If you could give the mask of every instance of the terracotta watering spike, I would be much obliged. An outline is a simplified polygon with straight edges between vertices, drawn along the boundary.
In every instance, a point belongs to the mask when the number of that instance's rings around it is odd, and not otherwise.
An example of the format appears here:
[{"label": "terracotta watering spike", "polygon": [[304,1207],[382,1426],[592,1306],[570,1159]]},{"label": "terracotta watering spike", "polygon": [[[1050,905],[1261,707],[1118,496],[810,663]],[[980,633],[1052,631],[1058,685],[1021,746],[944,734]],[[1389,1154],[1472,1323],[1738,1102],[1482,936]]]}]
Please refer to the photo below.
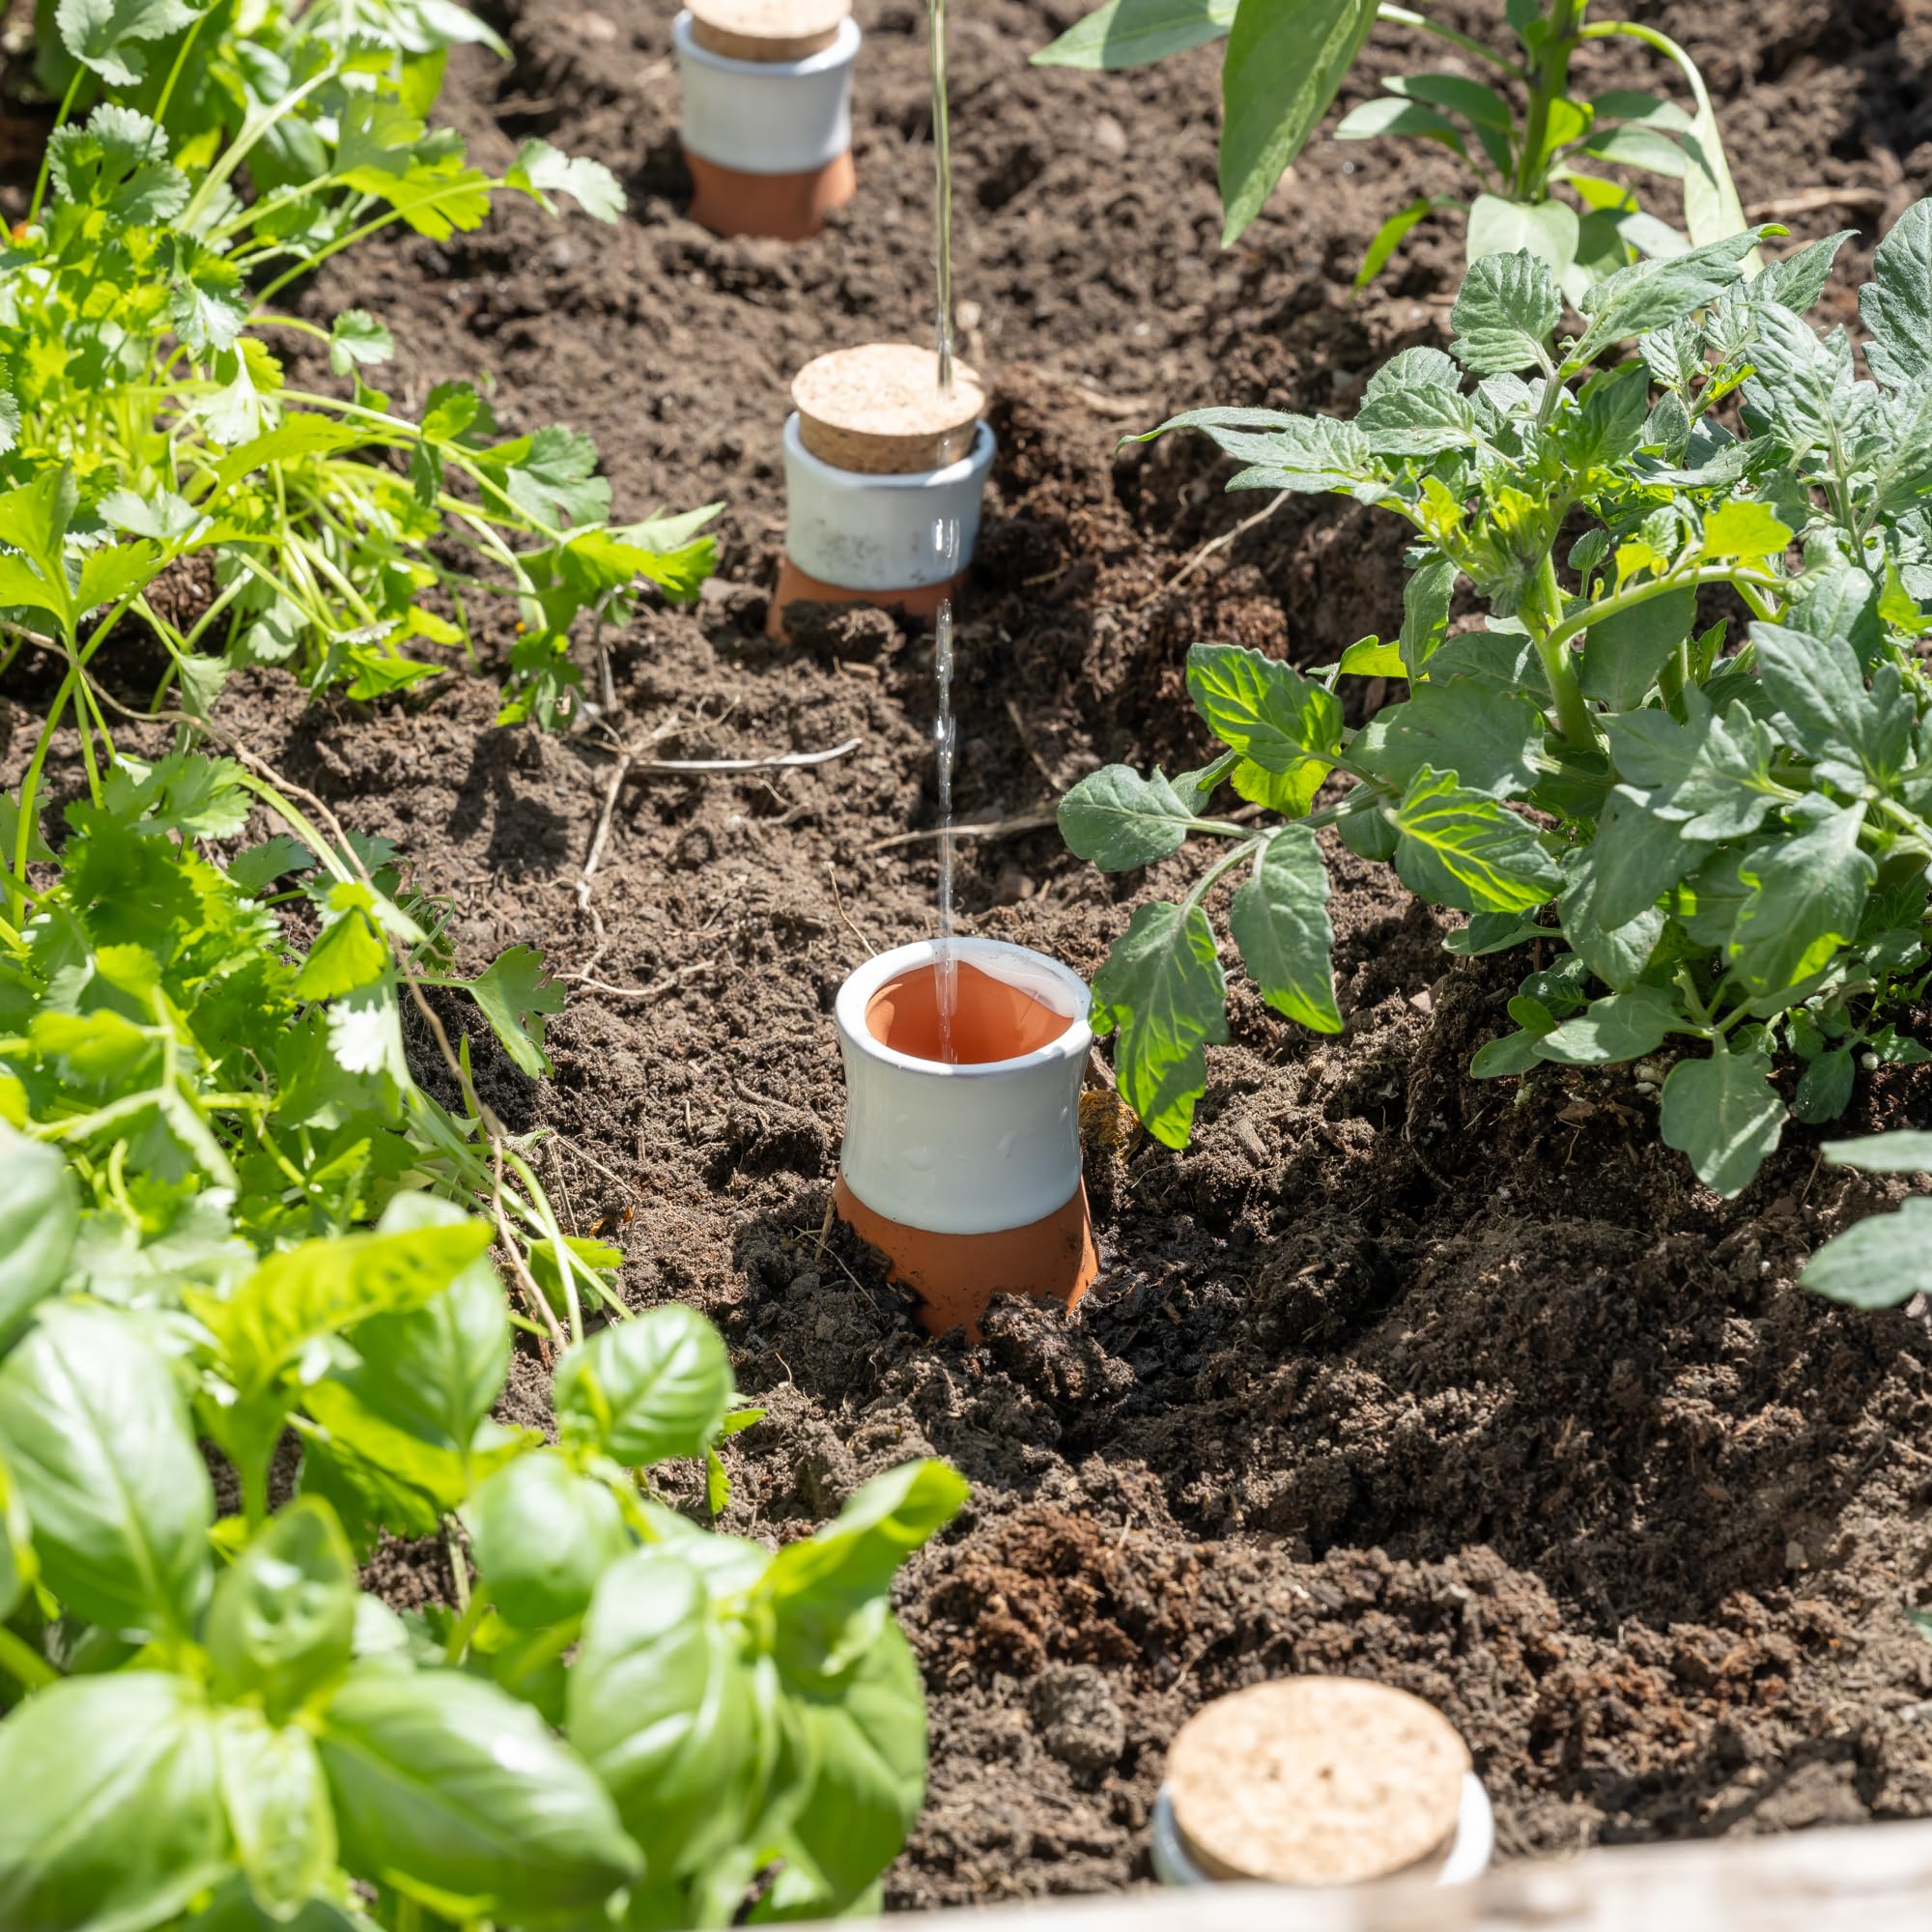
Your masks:
[{"label": "terracotta watering spike", "polygon": [[1081,1165],[1077,1101],[1090,1044],[1089,991],[1076,975],[1050,957],[1001,941],[953,939],[956,1000],[946,1059],[937,983],[938,941],[922,942],[882,954],[853,973],[838,995],[836,1014],[847,1082],[847,1122],[834,1200],[840,1217],[887,1260],[891,1276],[918,1294],[920,1320],[934,1334],[963,1325],[974,1338],[994,1296],[1025,1293],[1071,1309],[1098,1273]]}]

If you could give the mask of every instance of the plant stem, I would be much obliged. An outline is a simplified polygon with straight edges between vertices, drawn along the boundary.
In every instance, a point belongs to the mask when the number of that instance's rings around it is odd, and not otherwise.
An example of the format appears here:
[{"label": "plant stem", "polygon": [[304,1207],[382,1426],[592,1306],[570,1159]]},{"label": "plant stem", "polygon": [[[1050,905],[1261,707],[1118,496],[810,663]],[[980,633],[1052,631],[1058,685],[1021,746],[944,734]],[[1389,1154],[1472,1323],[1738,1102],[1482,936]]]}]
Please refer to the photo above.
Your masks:
[{"label": "plant stem", "polygon": [[43,1689],[61,1681],[60,1673],[15,1633],[0,1625],[0,1663],[28,1692]]},{"label": "plant stem", "polygon": [[1531,599],[1525,600],[1523,611],[1555,704],[1560,730],[1567,741],[1579,750],[1594,751],[1601,745],[1596,726],[1582,694],[1562,622],[1563,601],[1551,555],[1546,552]]},{"label": "plant stem", "polygon": [[1532,79],[1527,70],[1475,38],[1405,7],[1389,4],[1385,1],[1378,10],[1378,20],[1427,32],[1492,65],[1527,84]]},{"label": "plant stem", "polygon": [[[26,219],[29,226],[38,220],[49,182],[52,147],[50,142],[43,151]],[[56,129],[67,122],[88,70],[78,64],[65,93],[56,119]]]},{"label": "plant stem", "polygon": [[1516,199],[1523,203],[1547,199],[1548,126],[1551,104],[1567,93],[1569,61],[1579,37],[1587,0],[1554,0],[1543,47],[1530,86],[1524,135],[1518,158]]},{"label": "plant stem", "polygon": [[472,1588],[469,1603],[452,1631],[445,1649],[445,1662],[453,1666],[461,1663],[467,1653],[469,1643],[490,1606],[488,1595],[481,1588]]},{"label": "plant stem", "polygon": [[164,126],[166,113],[190,53],[209,15],[206,12],[197,15],[184,38],[152,116],[156,125]]},{"label": "plant stem", "polygon": [[1770,617],[1770,609],[1758,609],[1752,593],[1786,588],[1782,581],[1734,566],[1720,567],[1699,567],[1686,573],[1649,580],[1585,608],[1550,627],[1550,640],[1555,643],[1567,643],[1598,623],[1664,594],[1708,583],[1727,582],[1740,590],[1759,617]]}]

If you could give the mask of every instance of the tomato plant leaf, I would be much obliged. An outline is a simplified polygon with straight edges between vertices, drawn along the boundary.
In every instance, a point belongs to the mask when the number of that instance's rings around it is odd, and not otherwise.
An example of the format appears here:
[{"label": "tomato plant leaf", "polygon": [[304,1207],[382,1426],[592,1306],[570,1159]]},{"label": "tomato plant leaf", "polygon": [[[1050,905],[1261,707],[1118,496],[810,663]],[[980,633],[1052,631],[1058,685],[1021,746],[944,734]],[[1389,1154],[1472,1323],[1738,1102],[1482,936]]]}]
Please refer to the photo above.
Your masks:
[{"label": "tomato plant leaf", "polygon": [[1195,814],[1158,769],[1145,779],[1125,765],[1112,765],[1080,781],[1064,796],[1058,809],[1059,826],[1068,845],[1077,854],[1108,871],[1138,867],[1166,856],[1181,847]]},{"label": "tomato plant leaf", "polygon": [[1327,911],[1328,878],[1315,833],[1303,826],[1291,825],[1278,832],[1264,848],[1252,877],[1236,889],[1230,911],[1230,927],[1243,962],[1270,1008],[1321,1034],[1339,1034],[1344,1026],[1336,1005],[1331,960],[1334,932]]},{"label": "tomato plant leaf", "polygon": [[1115,1064],[1119,1090],[1151,1134],[1169,1147],[1184,1147],[1207,1076],[1205,1046],[1227,1040],[1226,983],[1211,931],[1201,908],[1157,901],[1141,906],[1093,982],[1093,1026],[1096,1036],[1120,1035]]},{"label": "tomato plant leaf", "polygon": [[1719,1046],[1711,1057],[1679,1061],[1664,1080],[1659,1130],[1665,1144],[1687,1154],[1700,1181],[1727,1200],[1742,1191],[1779,1142],[1786,1111],[1770,1080],[1771,1063],[1762,1053],[1727,1051]]}]

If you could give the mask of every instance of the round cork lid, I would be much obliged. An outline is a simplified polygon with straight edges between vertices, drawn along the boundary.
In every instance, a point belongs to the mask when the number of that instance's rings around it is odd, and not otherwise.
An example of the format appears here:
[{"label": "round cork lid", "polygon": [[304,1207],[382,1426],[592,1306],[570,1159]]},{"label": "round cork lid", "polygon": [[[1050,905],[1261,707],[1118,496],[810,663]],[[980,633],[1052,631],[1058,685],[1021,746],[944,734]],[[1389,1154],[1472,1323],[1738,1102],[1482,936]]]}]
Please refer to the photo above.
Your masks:
[{"label": "round cork lid", "polygon": [[786,63],[804,59],[832,45],[851,9],[851,0],[687,0],[694,39],[705,48],[724,57],[765,64]]},{"label": "round cork lid", "polygon": [[986,397],[975,371],[955,360],[951,394],[940,393],[936,351],[904,344],[875,344],[829,353],[809,363],[794,380],[791,396],[800,416],[800,436],[809,451],[838,469],[868,474],[907,474],[936,469],[969,454]]},{"label": "round cork lid", "polygon": [[1264,1683],[1208,1704],[1182,1727],[1171,1747],[1166,1776],[1174,1818],[1190,1857],[1211,1876],[1308,1887],[1350,1884],[1394,1874],[1444,1847],[1456,1829],[1463,1781],[1472,1767],[1469,1751],[1450,1722],[1429,1703],[1390,1687],[1355,1679],[1309,1676]]}]

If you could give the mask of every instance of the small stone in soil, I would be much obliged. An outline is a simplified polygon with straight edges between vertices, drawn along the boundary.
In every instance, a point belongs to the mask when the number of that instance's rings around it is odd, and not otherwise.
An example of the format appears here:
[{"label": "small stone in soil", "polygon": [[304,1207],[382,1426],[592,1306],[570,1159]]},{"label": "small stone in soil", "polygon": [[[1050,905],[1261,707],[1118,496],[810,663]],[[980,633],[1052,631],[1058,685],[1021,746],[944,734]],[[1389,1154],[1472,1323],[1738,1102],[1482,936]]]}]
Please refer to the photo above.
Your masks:
[{"label": "small stone in soil", "polygon": [[1090,1665],[1052,1664],[1041,1672],[1030,1690],[1030,1713],[1047,1750],[1077,1773],[1096,1777],[1115,1766],[1125,1747],[1125,1722],[1101,1671]]}]

